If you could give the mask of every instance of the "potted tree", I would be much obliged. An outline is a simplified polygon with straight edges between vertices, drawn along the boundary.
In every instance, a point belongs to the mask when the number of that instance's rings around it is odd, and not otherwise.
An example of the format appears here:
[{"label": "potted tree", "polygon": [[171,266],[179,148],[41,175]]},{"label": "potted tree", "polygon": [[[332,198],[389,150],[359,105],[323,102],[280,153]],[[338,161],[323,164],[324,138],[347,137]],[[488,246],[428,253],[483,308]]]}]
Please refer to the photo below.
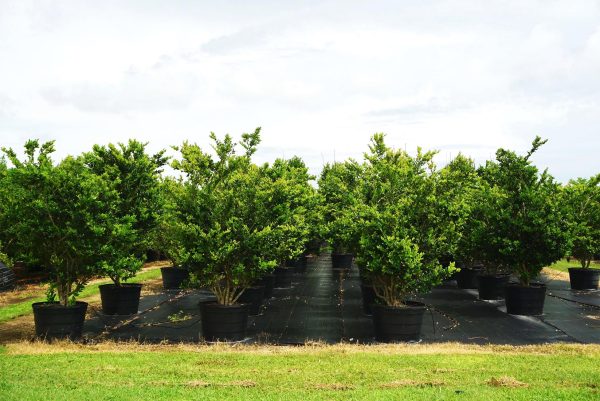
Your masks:
[{"label": "potted tree", "polygon": [[[438,203],[448,208],[449,213],[464,222],[461,232],[457,232],[459,240],[455,254],[451,256],[445,254],[440,260],[444,266],[448,266],[453,260],[460,269],[452,277],[456,279],[458,288],[470,289],[478,287],[478,276],[484,272],[480,264],[478,244],[476,243],[477,231],[480,222],[477,218],[477,209],[481,201],[480,197],[481,181],[477,173],[473,160],[460,154],[439,171],[438,193]],[[458,230],[457,226],[451,224],[451,229]]]},{"label": "potted tree", "polygon": [[146,257],[146,251],[149,247],[149,235],[156,225],[160,200],[158,184],[162,168],[167,161],[163,151],[151,156],[146,153],[146,144],[131,139],[127,144],[120,143],[116,146],[112,144],[105,146],[95,145],[92,151],[84,155],[85,163],[93,173],[112,182],[119,196],[110,217],[118,223],[113,225],[119,232],[119,241],[109,239],[99,252],[102,272],[112,280],[114,284],[105,284],[100,286],[103,313],[111,315],[115,314],[124,315],[137,313],[139,307],[141,284],[124,282],[133,277],[142,267]]},{"label": "potted tree", "polygon": [[8,169],[4,156],[0,156],[0,291],[1,291],[13,288],[15,281],[15,275],[11,268],[12,266],[12,259],[5,251],[4,243],[8,242],[7,232],[6,227],[8,227],[10,223],[7,219],[8,213],[8,208],[10,204],[10,195],[12,192],[7,179]]},{"label": "potted tree", "polygon": [[590,268],[591,262],[600,252],[600,173],[588,179],[580,178],[569,182],[563,189],[563,202],[569,221],[569,254],[580,262],[581,267],[569,267],[570,287],[575,290],[593,290],[598,288],[600,269]]},{"label": "potted tree", "polygon": [[277,241],[270,247],[269,258],[276,260],[278,265],[275,271],[275,287],[286,288],[291,287],[293,272],[303,272],[306,267],[306,259],[303,254],[310,232],[310,226],[317,212],[313,209],[315,205],[315,191],[309,182],[315,178],[308,173],[308,169],[302,160],[296,156],[288,160],[278,159],[271,165],[266,164],[261,167],[261,171],[271,183],[271,188],[263,202],[264,206],[259,217],[264,224],[270,224],[279,232],[276,236]]},{"label": "potted tree", "polygon": [[353,160],[324,165],[318,183],[322,202],[323,224],[323,237],[327,239],[333,247],[332,258],[332,266],[336,269],[350,269],[351,267],[359,236],[359,229],[355,217],[355,210],[360,201],[360,195],[359,188],[362,171],[362,166]]},{"label": "potted tree", "polygon": [[523,157],[511,151],[500,149],[496,152],[496,161],[488,161],[481,171],[482,177],[490,186],[492,190],[491,204],[486,209],[488,258],[498,265],[507,266],[519,279],[518,283],[507,285],[505,295],[507,312],[511,314],[526,315],[542,315],[546,289],[544,284],[532,282],[539,274],[542,268],[561,258],[564,254],[566,242],[565,219],[558,205],[559,186],[546,171],[540,173],[532,163],[530,158],[546,141],[536,137],[529,152]]},{"label": "potted tree", "polygon": [[165,177],[159,182],[160,206],[156,224],[150,235],[151,248],[158,250],[163,255],[171,262],[171,266],[161,268],[161,273],[164,290],[179,290],[184,284],[189,282],[190,277],[189,262],[189,252],[185,249],[181,235],[183,231],[180,226],[182,224],[183,218],[179,211],[185,211],[188,206],[183,204],[185,200],[184,193],[184,186],[182,180],[169,177]]},{"label": "potted tree", "polygon": [[[371,306],[376,339],[385,342],[417,340],[420,336],[421,326],[425,305],[410,299],[415,294],[429,290],[454,271],[453,262],[446,270],[439,261],[440,256],[454,251],[461,226],[463,213],[453,204],[438,202],[439,188],[439,177],[432,160],[436,152],[423,152],[419,149],[417,156],[413,158],[402,150],[394,150],[387,147],[382,134],[376,134],[373,138],[367,158],[363,187],[364,199],[359,220],[362,227],[358,257],[358,262],[368,273],[373,283],[375,293],[380,302]],[[453,218],[450,210],[455,210],[456,214]]]},{"label": "potted tree", "polygon": [[181,152],[181,160],[173,161],[173,167],[185,175],[184,189],[182,194],[184,209],[179,210],[182,243],[189,255],[192,274],[199,284],[210,288],[216,296],[216,302],[202,304],[202,325],[203,337],[209,341],[221,340],[238,341],[245,338],[248,311],[246,305],[238,302],[243,292],[254,280],[275,267],[277,261],[265,257],[271,244],[276,241],[276,232],[271,225],[265,225],[260,216],[264,198],[271,188],[271,183],[251,159],[260,140],[260,128],[250,134],[243,134],[240,144],[244,151],[241,155],[236,155],[236,144],[228,134],[222,141],[211,132],[216,158],[202,150],[198,145],[186,143],[175,149]]},{"label": "potted tree", "polygon": [[98,275],[98,251],[106,239],[107,233],[113,230],[110,214],[117,198],[117,193],[106,180],[92,173],[85,165],[81,158],[68,157],[55,166],[49,155],[54,151],[54,142],[48,142],[41,145],[35,140],[30,140],[25,145],[26,160],[20,161],[13,149],[3,149],[14,167],[9,170],[8,178],[13,189],[10,217],[12,223],[9,233],[16,238],[16,246],[21,254],[29,254],[49,270],[50,281],[47,302],[33,303],[33,308],[36,332],[38,336],[50,339],[66,337],[75,339],[81,336],[88,303],[76,301],[77,296],[91,278]]}]

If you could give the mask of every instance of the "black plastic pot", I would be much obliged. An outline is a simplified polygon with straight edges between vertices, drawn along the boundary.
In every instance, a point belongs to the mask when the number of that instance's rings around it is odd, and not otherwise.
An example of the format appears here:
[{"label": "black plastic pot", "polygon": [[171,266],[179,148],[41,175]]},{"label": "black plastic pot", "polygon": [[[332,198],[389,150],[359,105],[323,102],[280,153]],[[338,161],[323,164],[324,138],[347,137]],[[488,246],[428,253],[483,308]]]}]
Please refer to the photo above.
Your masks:
[{"label": "black plastic pot", "polygon": [[331,255],[332,261],[332,267],[335,269],[349,269],[352,267],[353,255],[348,253],[342,254],[338,254],[334,253]]},{"label": "black plastic pot", "polygon": [[47,340],[58,339],[67,339],[75,340],[81,337],[88,304],[84,302],[77,302],[72,306],[64,306],[56,302],[40,302],[32,304],[34,316],[35,328],[36,336]]},{"label": "black plastic pot", "polygon": [[183,282],[189,279],[189,272],[187,269],[172,267],[168,267],[164,268],[161,268],[161,271],[164,289],[179,289]]},{"label": "black plastic pot", "polygon": [[420,337],[423,318],[426,309],[424,304],[419,302],[407,302],[407,306],[403,307],[394,307],[377,304],[372,304],[371,308],[373,315],[373,320],[376,340],[380,342],[391,342],[418,341]]},{"label": "black plastic pot", "polygon": [[105,284],[99,286],[102,305],[102,313],[109,315],[127,315],[136,314],[138,311],[142,284],[121,284],[121,286],[117,286],[113,284]]},{"label": "black plastic pot", "polygon": [[297,273],[302,273],[306,272],[307,266],[307,256],[303,255],[299,256],[296,260],[295,258],[294,265],[296,274]]},{"label": "black plastic pot", "polygon": [[366,315],[372,315],[371,305],[375,303],[376,295],[372,285],[361,284],[362,302],[363,310]]},{"label": "black plastic pot", "polygon": [[478,287],[477,276],[483,273],[483,268],[471,268],[463,267],[456,275],[456,279],[458,288],[465,289],[477,289]]},{"label": "black plastic pot", "polygon": [[260,309],[264,297],[265,287],[263,286],[255,286],[246,288],[242,294],[238,299],[238,303],[246,304],[248,308],[248,315],[257,315],[260,313]]},{"label": "black plastic pot", "polygon": [[543,311],[546,289],[545,285],[537,283],[533,283],[528,286],[523,286],[512,283],[505,286],[505,296],[507,313],[515,315],[541,315]]},{"label": "black plastic pot", "polygon": [[5,290],[11,289],[14,287],[16,280],[15,274],[12,269],[9,268],[0,261],[0,291]]},{"label": "black plastic pot", "polygon": [[264,276],[259,280],[258,280],[256,284],[264,287],[264,298],[268,299],[272,297],[273,295],[273,290],[275,282],[275,278],[274,274],[269,274]]},{"label": "black plastic pot", "polygon": [[577,268],[573,267],[568,269],[569,273],[571,289],[576,290],[593,290],[598,289],[599,285],[600,273],[600,269],[590,268]]},{"label": "black plastic pot", "polygon": [[478,276],[477,280],[478,284],[479,298],[483,300],[494,300],[503,299],[505,295],[505,288],[509,281],[511,275],[505,274],[499,274],[493,275],[483,274]]},{"label": "black plastic pot", "polygon": [[202,330],[203,336],[206,341],[241,341],[245,339],[248,314],[247,305],[243,304],[229,305],[222,305],[215,303],[201,303],[201,312]]},{"label": "black plastic pot", "polygon": [[292,287],[292,281],[295,268],[291,267],[277,267],[274,271],[275,280],[274,287],[277,288],[288,288]]}]

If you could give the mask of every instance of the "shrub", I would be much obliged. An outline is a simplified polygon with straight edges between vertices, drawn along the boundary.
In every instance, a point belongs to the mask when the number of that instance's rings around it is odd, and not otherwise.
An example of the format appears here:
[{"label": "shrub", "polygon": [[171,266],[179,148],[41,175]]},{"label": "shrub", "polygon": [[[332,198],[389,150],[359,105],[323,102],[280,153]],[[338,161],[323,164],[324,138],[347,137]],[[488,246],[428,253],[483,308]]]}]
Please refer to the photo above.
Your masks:
[{"label": "shrub", "polygon": [[564,255],[566,242],[566,224],[558,203],[559,186],[546,171],[539,173],[537,167],[532,164],[530,158],[545,142],[540,137],[536,137],[529,152],[523,157],[512,151],[500,149],[496,152],[496,161],[488,161],[481,171],[482,178],[489,184],[488,204],[485,209],[486,229],[484,234],[488,244],[486,252],[488,259],[499,265],[507,266],[518,276],[521,284],[527,286],[540,272],[543,267],[551,264]]},{"label": "shrub", "polygon": [[460,204],[455,205],[451,196],[440,203],[438,196],[444,187],[443,182],[433,163],[434,152],[422,152],[420,148],[416,157],[412,157],[402,150],[394,150],[386,146],[383,134],[376,134],[372,139],[365,169],[363,188],[364,202],[361,207],[361,218],[358,224],[362,227],[358,257],[359,263],[370,273],[377,296],[390,306],[403,306],[409,295],[428,290],[453,271],[453,264],[447,270],[441,266],[439,259],[445,254],[455,250],[463,214]]},{"label": "shrub", "polygon": [[[37,140],[30,140],[25,145],[26,160],[20,161],[13,149],[2,149],[14,166],[8,172],[8,178],[12,192],[9,217],[11,224],[9,234],[15,238],[15,246],[21,255],[28,255],[48,269],[51,281],[48,296],[50,302],[57,297],[62,305],[66,306],[75,302],[75,298],[91,278],[98,275],[98,254],[107,237],[114,229],[112,215],[118,196],[117,192],[102,178],[92,173],[85,165],[82,158],[68,157],[55,166],[49,155],[54,151],[54,142],[48,142],[41,145]],[[112,236],[114,241],[120,241],[119,237]]]},{"label": "shrub", "polygon": [[98,254],[103,274],[109,277],[117,286],[137,273],[144,263],[149,245],[150,234],[157,223],[158,212],[160,207],[159,178],[167,159],[164,155],[164,150],[151,156],[146,153],[146,144],[131,139],[127,144],[123,144],[103,146],[95,145],[92,151],[84,155],[85,163],[93,173],[110,183],[118,195],[110,215],[113,231],[107,233],[111,238],[107,238]]},{"label": "shrub", "polygon": [[562,203],[569,222],[569,240],[568,253],[579,260],[583,268],[589,268],[591,262],[600,252],[600,174],[587,179],[581,178],[575,180],[571,180],[563,189]]},{"label": "shrub", "polygon": [[180,204],[186,208],[178,210],[179,219],[178,226],[185,250],[189,253],[189,260],[192,271],[198,283],[211,288],[220,304],[229,305],[234,304],[245,289],[257,278],[274,267],[277,263],[271,256],[270,247],[277,243],[279,233],[262,218],[264,205],[263,201],[271,191],[272,182],[251,159],[260,141],[260,128],[249,134],[243,134],[240,143],[245,153],[236,155],[236,144],[228,134],[222,141],[212,134],[216,158],[205,152],[198,145],[186,143],[176,149],[180,151],[182,158],[173,162],[173,167],[186,175]]},{"label": "shrub", "polygon": [[322,228],[322,237],[328,240],[334,249],[334,253],[356,253],[358,246],[360,228],[357,224],[357,208],[361,202],[360,184],[362,173],[362,166],[353,160],[324,165],[318,182],[320,198],[322,202],[323,223]]}]

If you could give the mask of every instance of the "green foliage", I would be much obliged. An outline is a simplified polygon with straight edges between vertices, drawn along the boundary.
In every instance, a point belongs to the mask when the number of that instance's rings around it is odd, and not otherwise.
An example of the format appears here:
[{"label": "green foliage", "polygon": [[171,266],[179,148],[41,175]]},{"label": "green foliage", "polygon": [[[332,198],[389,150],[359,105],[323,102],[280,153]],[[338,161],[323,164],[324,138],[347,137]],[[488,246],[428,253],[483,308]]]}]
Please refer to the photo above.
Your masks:
[{"label": "green foliage", "polygon": [[149,235],[150,248],[158,251],[165,255],[167,259],[171,261],[174,267],[187,268],[189,264],[189,254],[184,247],[182,235],[183,231],[181,225],[185,218],[184,213],[195,204],[184,204],[186,200],[194,201],[188,197],[184,197],[185,188],[182,180],[169,177],[165,177],[159,183],[160,207],[156,225]]},{"label": "green foliage", "polygon": [[174,161],[172,166],[186,175],[178,202],[175,226],[184,249],[188,254],[188,262],[197,282],[210,287],[217,297],[219,303],[227,305],[234,304],[247,286],[259,277],[276,266],[278,258],[298,252],[292,242],[302,237],[303,233],[301,216],[290,212],[292,199],[296,187],[282,177],[294,176],[304,169],[294,167],[295,161],[287,163],[275,163],[274,167],[259,167],[252,163],[252,157],[260,140],[260,127],[250,134],[243,134],[240,144],[244,151],[241,155],[236,154],[236,144],[228,134],[221,141],[211,132],[216,158],[205,152],[198,145],[186,143],[175,149],[180,151],[182,158]]},{"label": "green foliage", "polygon": [[270,258],[281,264],[290,259],[297,257],[303,252],[311,234],[319,223],[320,215],[318,207],[319,202],[316,191],[309,183],[315,178],[309,174],[306,166],[300,158],[294,157],[288,160],[278,159],[271,165],[266,164],[261,167],[261,172],[270,183],[270,188],[263,192],[262,204],[256,211],[258,219],[265,225],[271,225],[275,241],[267,251]]},{"label": "green foliage", "polygon": [[354,160],[349,160],[325,165],[322,171],[318,181],[323,219],[322,228],[322,236],[334,246],[334,253],[356,252],[358,247],[360,227],[357,220],[357,209],[361,203],[360,185],[363,167]]},{"label": "green foliage", "polygon": [[82,289],[90,278],[97,274],[96,266],[98,250],[111,230],[113,210],[118,194],[105,180],[89,171],[81,158],[68,157],[55,166],[49,156],[54,150],[53,141],[40,145],[37,140],[30,140],[25,145],[25,160],[21,161],[12,149],[3,149],[14,167],[8,170],[7,178],[11,192],[8,209],[8,221],[12,222],[7,232],[14,238],[14,245],[21,255],[29,255],[32,260],[36,260],[49,269],[51,280],[51,295],[54,291],[63,306],[73,302],[75,297]]},{"label": "green foliage", "polygon": [[487,259],[498,265],[505,266],[513,271],[519,278],[522,285],[527,285],[538,275],[542,268],[560,259],[564,254],[566,242],[566,225],[558,203],[559,186],[546,171],[540,173],[530,160],[531,155],[545,143],[540,137],[536,137],[529,152],[523,157],[511,151],[500,149],[496,152],[496,161],[488,161],[485,167],[481,168],[480,173],[489,186],[485,216],[487,230],[484,234],[488,244],[486,252]]},{"label": "green foliage", "polygon": [[592,261],[596,255],[600,254],[600,174],[588,179],[580,178],[575,180],[571,180],[563,189],[562,194],[562,204],[568,219],[569,227],[569,244],[568,251],[570,255],[576,258],[580,261],[582,267],[589,268]]},{"label": "green foliage", "polygon": [[103,274],[111,278],[116,285],[134,276],[141,268],[145,260],[145,254],[149,247],[150,234],[157,224],[160,202],[159,182],[161,169],[167,161],[163,151],[151,156],[146,153],[146,144],[131,139],[127,144],[123,144],[103,146],[95,145],[92,151],[84,154],[85,163],[93,173],[110,183],[118,195],[110,217],[111,231],[107,232],[108,237],[98,251]]},{"label": "green foliage", "polygon": [[404,151],[392,149],[386,146],[383,134],[376,134],[372,139],[369,153],[365,155],[367,161],[362,188],[364,197],[359,224],[362,228],[358,256],[358,261],[368,272],[373,282],[376,294],[389,306],[402,306],[410,294],[429,290],[454,270],[452,265],[446,270],[440,265],[439,258],[455,251],[466,213],[463,209],[462,197],[447,192],[452,175],[447,172],[441,174],[435,170],[433,159],[435,152],[422,152],[420,148],[416,157],[412,157]]}]

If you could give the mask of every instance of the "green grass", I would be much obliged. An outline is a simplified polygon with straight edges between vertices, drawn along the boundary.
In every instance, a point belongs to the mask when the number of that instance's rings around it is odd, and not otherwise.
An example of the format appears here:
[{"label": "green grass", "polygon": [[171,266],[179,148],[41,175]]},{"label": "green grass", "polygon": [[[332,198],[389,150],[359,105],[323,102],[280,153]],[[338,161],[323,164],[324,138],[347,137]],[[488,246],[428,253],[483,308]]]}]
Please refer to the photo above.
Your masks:
[{"label": "green grass", "polygon": [[[566,259],[563,259],[558,261],[552,265],[548,266],[549,268],[560,271],[568,273],[568,268],[571,267],[581,267],[581,265],[578,260],[573,259],[569,262],[568,263]],[[590,265],[590,267],[596,268],[600,268],[600,264],[599,262],[595,262],[593,261]]]},{"label": "green grass", "polygon": [[[32,313],[31,303],[46,301],[46,296],[41,296],[21,302],[0,307],[0,324],[18,317],[27,315]],[[155,279],[161,276],[160,269],[152,269],[140,273],[132,279],[128,281],[132,283]],[[80,299],[96,295],[99,293],[99,285],[112,282],[109,279],[86,286],[79,296],[78,298]]]},{"label": "green grass", "polygon": [[585,400],[600,399],[600,352],[597,346],[593,352],[505,352],[491,349],[487,352],[468,352],[464,350],[420,353],[419,346],[380,350],[365,348],[358,351],[347,351],[351,346],[266,351],[259,349],[228,351],[219,346],[215,351],[205,346],[197,351],[155,349],[151,351],[137,350],[110,352],[68,350],[49,354],[15,354],[9,345],[8,350],[0,354],[0,399],[5,400],[154,400],[385,400]]}]

